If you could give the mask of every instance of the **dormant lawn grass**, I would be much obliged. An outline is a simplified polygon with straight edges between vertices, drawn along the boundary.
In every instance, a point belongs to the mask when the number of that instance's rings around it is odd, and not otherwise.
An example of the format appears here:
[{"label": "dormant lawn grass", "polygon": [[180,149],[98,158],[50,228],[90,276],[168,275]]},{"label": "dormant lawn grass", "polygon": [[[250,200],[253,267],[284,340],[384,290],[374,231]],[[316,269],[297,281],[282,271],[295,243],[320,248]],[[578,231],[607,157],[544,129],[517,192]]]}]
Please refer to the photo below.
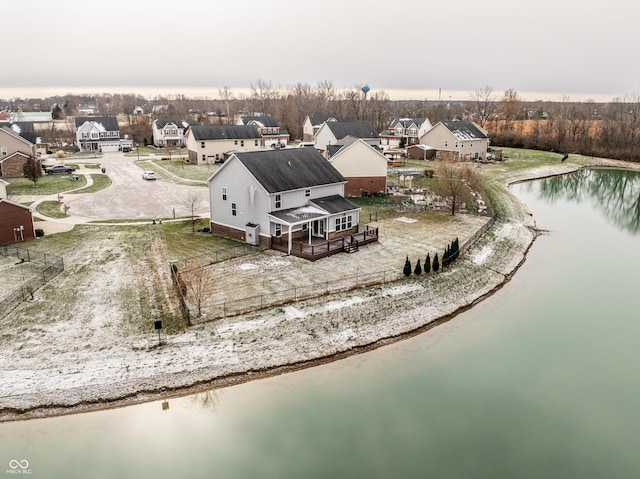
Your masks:
[{"label": "dormant lawn grass", "polygon": [[31,181],[25,178],[11,178],[7,180],[9,184],[6,189],[9,196],[49,195],[59,193],[73,189],[82,187],[86,185],[86,181],[84,175],[76,175],[79,180],[74,180],[72,175],[44,175],[35,184]]}]

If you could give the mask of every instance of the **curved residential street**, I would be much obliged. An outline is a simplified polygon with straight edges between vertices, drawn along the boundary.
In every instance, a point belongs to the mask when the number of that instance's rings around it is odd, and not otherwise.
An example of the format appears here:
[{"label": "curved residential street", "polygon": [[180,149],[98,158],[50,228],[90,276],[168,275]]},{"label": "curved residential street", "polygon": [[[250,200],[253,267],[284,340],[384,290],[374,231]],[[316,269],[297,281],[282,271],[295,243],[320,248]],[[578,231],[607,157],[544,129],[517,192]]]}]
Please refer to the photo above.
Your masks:
[{"label": "curved residential street", "polygon": [[[142,179],[143,166],[137,166],[137,157],[127,157],[121,152],[113,152],[83,163],[100,163],[113,183],[108,188],[94,193],[81,193],[82,188],[76,193],[62,192],[63,202],[69,206],[68,217],[56,219],[45,217],[34,210],[37,204],[43,201],[57,200],[57,194],[44,196],[20,197],[16,200],[23,202],[30,201],[36,217],[46,220],[37,223],[46,233],[51,233],[69,230],[76,224],[111,220],[151,221],[155,218],[185,217],[191,213],[188,207],[189,199],[193,195],[198,195],[200,199],[197,213],[201,216],[209,216],[208,189],[202,186],[190,186],[164,181],[160,178],[154,182]],[[80,167],[75,174],[85,175],[87,182],[85,188],[93,184],[90,174],[99,174],[100,170],[84,168],[79,160]],[[164,170],[162,175],[173,176],[169,171]],[[154,169],[162,168],[155,164]]]}]

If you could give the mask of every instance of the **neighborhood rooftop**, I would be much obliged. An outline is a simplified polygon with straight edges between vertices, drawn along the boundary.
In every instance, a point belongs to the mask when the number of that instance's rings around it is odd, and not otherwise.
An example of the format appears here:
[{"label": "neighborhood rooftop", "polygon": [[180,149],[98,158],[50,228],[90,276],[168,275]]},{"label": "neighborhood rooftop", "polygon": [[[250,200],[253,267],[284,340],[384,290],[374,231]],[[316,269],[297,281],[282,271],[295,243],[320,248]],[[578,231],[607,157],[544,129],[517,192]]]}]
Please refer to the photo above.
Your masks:
[{"label": "neighborhood rooftop", "polygon": [[359,138],[379,138],[379,134],[373,127],[371,123],[367,121],[363,121],[341,122],[337,121],[335,122],[327,122],[326,125],[332,132],[336,139],[340,140],[348,136]]},{"label": "neighborhood rooftop", "polygon": [[314,148],[302,148],[300,149],[288,149],[272,151],[261,151],[242,153],[237,153],[236,157],[269,193],[274,193],[336,183],[345,183],[345,178]]},{"label": "neighborhood rooftop", "polygon": [[224,125],[208,126],[197,125],[189,127],[192,133],[194,138],[199,141],[206,140],[244,139],[256,139],[260,138],[259,132],[253,127],[249,125]]},{"label": "neighborhood rooftop", "polygon": [[487,139],[487,134],[483,131],[474,123],[470,121],[443,121],[442,124],[453,134],[460,140]]},{"label": "neighborhood rooftop", "polygon": [[86,122],[90,122],[94,124],[105,131],[119,131],[118,123],[116,117],[79,117],[75,119],[76,128],[80,127]]}]

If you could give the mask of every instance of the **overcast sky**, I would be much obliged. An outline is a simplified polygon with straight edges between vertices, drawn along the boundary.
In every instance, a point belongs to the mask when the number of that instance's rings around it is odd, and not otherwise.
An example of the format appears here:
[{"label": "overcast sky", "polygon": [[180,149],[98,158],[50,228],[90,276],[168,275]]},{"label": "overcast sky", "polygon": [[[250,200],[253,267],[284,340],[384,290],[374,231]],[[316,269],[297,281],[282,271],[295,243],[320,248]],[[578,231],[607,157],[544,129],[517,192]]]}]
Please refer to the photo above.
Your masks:
[{"label": "overcast sky", "polygon": [[640,4],[632,0],[538,0],[432,1],[428,0],[382,1],[322,0],[315,2],[295,0],[190,0],[170,1],[108,0],[100,2],[81,0],[2,1],[0,13],[3,48],[1,56],[0,98],[40,96],[44,94],[133,92],[147,96],[157,94],[218,97],[218,88],[227,85],[239,91],[262,79],[280,87],[329,80],[339,89],[368,84],[372,92],[383,89],[393,100],[404,95],[420,99],[454,98],[467,99],[470,92],[488,86],[500,95],[507,89],[514,89],[526,99],[593,99],[601,102],[640,92]]}]

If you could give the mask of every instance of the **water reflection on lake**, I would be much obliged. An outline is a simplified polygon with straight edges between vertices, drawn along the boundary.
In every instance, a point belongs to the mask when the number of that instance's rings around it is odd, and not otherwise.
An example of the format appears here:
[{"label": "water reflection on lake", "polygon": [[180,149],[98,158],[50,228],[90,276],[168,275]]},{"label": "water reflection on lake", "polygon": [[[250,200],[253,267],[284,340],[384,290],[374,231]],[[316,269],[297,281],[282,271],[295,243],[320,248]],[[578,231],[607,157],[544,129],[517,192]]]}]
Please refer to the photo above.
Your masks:
[{"label": "water reflection on lake", "polygon": [[165,411],[161,401],[103,412],[0,425],[0,475],[12,461],[28,460],[33,477],[59,478],[168,477],[269,478],[415,478],[637,478],[640,474],[640,457],[637,453],[640,387],[636,365],[640,357],[640,324],[635,300],[640,256],[638,229],[638,175],[621,172],[600,170],[514,186],[513,191],[529,205],[540,227],[551,231],[536,241],[524,266],[502,291],[448,323],[418,337],[331,364],[265,380],[169,401]]}]

